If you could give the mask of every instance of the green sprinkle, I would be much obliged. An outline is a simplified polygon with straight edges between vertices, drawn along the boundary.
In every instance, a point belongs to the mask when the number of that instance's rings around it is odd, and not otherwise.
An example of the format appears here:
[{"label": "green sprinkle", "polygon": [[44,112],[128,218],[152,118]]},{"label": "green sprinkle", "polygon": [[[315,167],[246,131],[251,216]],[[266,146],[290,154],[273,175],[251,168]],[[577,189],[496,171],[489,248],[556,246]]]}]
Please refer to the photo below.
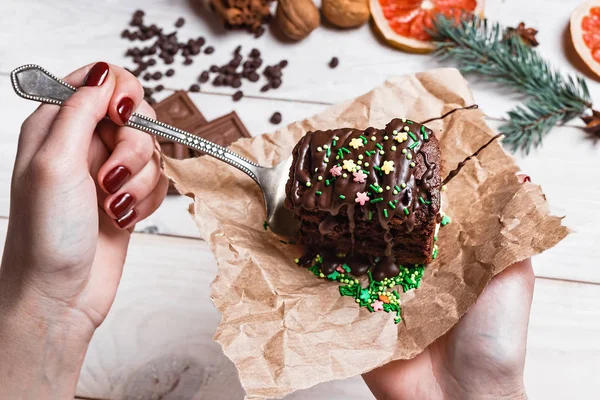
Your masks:
[{"label": "green sprinkle", "polygon": [[428,140],[428,135],[426,131],[425,126],[421,126],[421,131],[423,135],[423,139],[426,140]]},{"label": "green sprinkle", "polygon": [[371,211],[369,211],[368,218],[368,220],[372,220],[372,218],[373,212]]},{"label": "green sprinkle", "polygon": [[361,171],[367,175],[369,175],[369,171],[363,169],[363,170]]},{"label": "green sprinkle", "polygon": [[369,187],[375,192],[379,191],[378,190],[378,188],[372,184],[370,184]]},{"label": "green sprinkle", "polygon": [[413,149],[419,145],[419,143],[417,142],[412,143],[410,146],[407,147],[412,150]]},{"label": "green sprinkle", "polygon": [[364,144],[365,144],[369,141],[368,140],[365,136],[362,135],[358,136],[362,139]]},{"label": "green sprinkle", "polygon": [[339,198],[343,200],[343,199],[347,198],[343,195],[340,195]]},{"label": "green sprinkle", "polygon": [[329,157],[330,157],[331,153],[331,149],[329,147],[326,151],[326,156]]},{"label": "green sprinkle", "polygon": [[372,200],[370,200],[370,203],[376,203],[380,202],[384,200],[381,196],[380,198],[376,198]]},{"label": "green sprinkle", "polygon": [[425,204],[425,201],[422,196],[419,196],[419,201],[423,204]]},{"label": "green sprinkle", "polygon": [[320,195],[323,193],[320,191],[316,191],[316,193],[315,191],[316,195]]},{"label": "green sprinkle", "polygon": [[435,246],[433,251],[432,258],[432,259],[436,259],[438,254],[438,248],[436,247]]},{"label": "green sprinkle", "polygon": [[350,150],[344,147],[343,146],[340,150],[348,154],[349,152],[350,154]]},{"label": "green sprinkle", "polygon": [[394,189],[399,192],[401,191],[400,187],[399,187],[396,185],[395,184]]},{"label": "green sprinkle", "polygon": [[418,140],[415,134],[409,131],[407,134],[413,139],[413,141],[417,142]]},{"label": "green sprinkle", "polygon": [[328,179],[325,180],[325,185],[328,186],[331,184],[330,180]]},{"label": "green sprinkle", "polygon": [[342,159],[344,158],[343,153],[341,149],[338,149],[338,156],[341,160]]},{"label": "green sprinkle", "polygon": [[337,144],[337,140],[334,139],[332,142],[332,147],[335,147]]},{"label": "green sprinkle", "polygon": [[387,203],[389,204],[389,206],[393,209],[397,208],[396,207],[395,204],[391,201]]},{"label": "green sprinkle", "polygon": [[410,214],[410,210],[409,212],[408,208],[404,208],[404,210],[403,210],[405,214],[405,215],[409,215]]},{"label": "green sprinkle", "polygon": [[269,225],[268,226],[268,222],[266,221],[264,221],[263,226],[264,230],[267,230]]},{"label": "green sprinkle", "polygon": [[447,224],[451,223],[451,218],[449,216],[445,215],[442,219],[441,221],[441,225],[444,226],[449,225]]},{"label": "green sprinkle", "polygon": [[437,242],[438,238],[437,236],[434,236],[434,242]]},{"label": "green sprinkle", "polygon": [[388,212],[386,208],[385,210],[384,208],[383,213],[386,219],[387,217],[388,219]]},{"label": "green sprinkle", "polygon": [[373,168],[378,171],[381,171],[381,168],[378,166],[374,165]]},{"label": "green sprinkle", "polygon": [[383,150],[383,146],[379,143],[377,143],[376,146],[378,148],[381,150]]}]

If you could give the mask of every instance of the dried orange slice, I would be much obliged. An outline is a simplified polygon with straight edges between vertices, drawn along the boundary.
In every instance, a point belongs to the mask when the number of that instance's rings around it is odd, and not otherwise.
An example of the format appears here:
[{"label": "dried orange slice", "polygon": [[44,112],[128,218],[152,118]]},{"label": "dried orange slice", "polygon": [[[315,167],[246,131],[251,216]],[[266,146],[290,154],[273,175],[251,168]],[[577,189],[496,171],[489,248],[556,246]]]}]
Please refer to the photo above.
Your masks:
[{"label": "dried orange slice", "polygon": [[393,46],[410,52],[421,53],[429,52],[435,49],[427,30],[432,28],[432,20],[436,14],[440,14],[458,19],[463,14],[483,14],[484,0],[370,0],[370,8],[375,27],[384,39]]},{"label": "dried orange slice", "polygon": [[571,15],[570,24],[571,39],[578,54],[589,68],[598,76],[600,76],[600,1],[596,0],[594,1],[587,1],[576,8]]}]

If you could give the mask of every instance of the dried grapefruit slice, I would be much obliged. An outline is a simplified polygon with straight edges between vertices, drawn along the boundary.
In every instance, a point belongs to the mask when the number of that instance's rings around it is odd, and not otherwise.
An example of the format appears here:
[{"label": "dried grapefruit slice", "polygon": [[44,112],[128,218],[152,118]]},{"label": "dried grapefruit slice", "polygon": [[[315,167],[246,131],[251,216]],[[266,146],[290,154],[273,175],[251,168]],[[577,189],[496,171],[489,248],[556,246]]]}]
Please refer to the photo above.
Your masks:
[{"label": "dried grapefruit slice", "polygon": [[375,28],[388,43],[395,47],[411,52],[422,53],[429,52],[435,49],[427,30],[432,28],[432,20],[435,15],[441,13],[449,17],[459,18],[464,13],[483,14],[484,0],[370,0],[370,8]]},{"label": "dried grapefruit slice", "polygon": [[571,15],[570,24],[571,39],[578,54],[589,68],[598,76],[600,76],[600,0],[594,0],[585,2],[576,8]]}]

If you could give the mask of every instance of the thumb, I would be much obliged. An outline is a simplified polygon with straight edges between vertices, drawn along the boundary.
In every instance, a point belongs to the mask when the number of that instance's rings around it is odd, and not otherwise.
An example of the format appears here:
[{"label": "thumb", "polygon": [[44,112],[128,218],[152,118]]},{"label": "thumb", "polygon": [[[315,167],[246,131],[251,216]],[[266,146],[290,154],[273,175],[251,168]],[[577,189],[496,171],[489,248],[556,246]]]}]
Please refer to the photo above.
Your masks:
[{"label": "thumb", "polygon": [[90,69],[85,78],[82,85],[61,107],[40,150],[44,154],[55,157],[61,154],[73,162],[86,162],[93,133],[97,125],[107,114],[109,105],[115,86],[115,78],[107,63],[99,62]]}]

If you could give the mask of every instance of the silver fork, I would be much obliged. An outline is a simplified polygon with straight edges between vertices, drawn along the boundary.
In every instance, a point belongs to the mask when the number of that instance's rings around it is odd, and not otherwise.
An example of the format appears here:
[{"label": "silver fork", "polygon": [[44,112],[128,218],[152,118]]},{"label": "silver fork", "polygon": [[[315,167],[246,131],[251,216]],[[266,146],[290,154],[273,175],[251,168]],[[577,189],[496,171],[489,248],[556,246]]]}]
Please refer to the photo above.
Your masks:
[{"label": "silver fork", "polygon": [[[174,127],[139,114],[133,113],[126,125],[153,135],[165,138],[218,159],[242,171],[252,178],[261,187],[265,200],[268,226],[276,234],[294,238],[297,225],[291,213],[284,207],[285,189],[292,157],[271,168],[265,168],[223,147]],[[29,64],[15,69],[11,73],[11,81],[16,94],[26,99],[51,104],[60,105],[70,97],[77,89],[50,73],[40,66]]]}]

